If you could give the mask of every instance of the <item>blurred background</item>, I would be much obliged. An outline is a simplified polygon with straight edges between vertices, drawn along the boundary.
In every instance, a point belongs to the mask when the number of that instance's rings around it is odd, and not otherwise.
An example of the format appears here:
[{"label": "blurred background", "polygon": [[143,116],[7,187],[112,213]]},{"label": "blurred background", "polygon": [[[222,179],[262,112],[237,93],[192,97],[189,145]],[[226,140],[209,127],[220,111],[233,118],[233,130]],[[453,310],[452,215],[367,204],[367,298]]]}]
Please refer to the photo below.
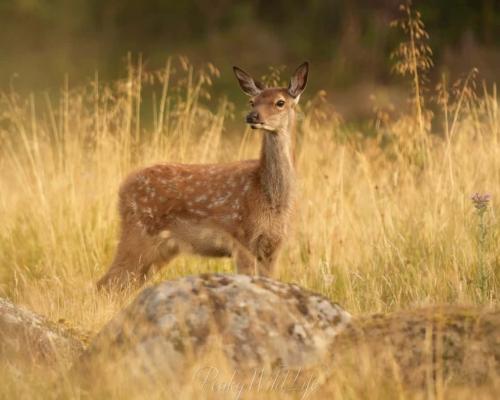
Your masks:
[{"label": "blurred background", "polygon": [[[371,111],[373,96],[382,101],[397,103],[403,82],[391,74],[390,54],[399,43],[401,33],[390,26],[390,22],[398,17],[400,0],[182,0],[0,0],[0,89],[5,90],[13,86],[19,91],[49,91],[59,89],[67,73],[71,85],[88,82],[98,70],[102,80],[114,79],[125,74],[125,60],[128,52],[135,56],[140,54],[148,67],[160,68],[169,55],[185,55],[195,64],[209,61],[221,69],[221,77],[214,87],[215,94],[225,93],[234,102],[238,92],[230,67],[236,63],[256,76],[266,74],[269,65],[288,65],[287,73],[306,58],[313,64],[310,85],[313,90],[324,89],[341,114],[348,118],[362,117]],[[430,76],[431,84],[444,73],[453,81],[469,71],[473,67],[478,67],[481,77],[489,81],[498,81],[500,74],[500,0],[436,0],[412,2],[420,12],[429,33],[435,67]]]}]

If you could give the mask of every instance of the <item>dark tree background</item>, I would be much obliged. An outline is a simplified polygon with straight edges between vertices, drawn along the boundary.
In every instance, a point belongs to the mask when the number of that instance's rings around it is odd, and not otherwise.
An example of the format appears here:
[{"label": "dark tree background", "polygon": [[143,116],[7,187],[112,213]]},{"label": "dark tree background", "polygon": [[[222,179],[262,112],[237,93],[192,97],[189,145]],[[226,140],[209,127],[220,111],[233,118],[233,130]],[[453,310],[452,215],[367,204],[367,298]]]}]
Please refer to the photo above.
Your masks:
[{"label": "dark tree background", "polygon": [[[393,85],[395,80],[391,77],[389,54],[400,39],[398,32],[388,26],[390,21],[398,17],[398,0],[141,0],[0,0],[0,87],[5,88],[14,83],[21,90],[43,90],[57,87],[67,72],[72,82],[79,82],[93,75],[96,68],[103,77],[111,79],[123,73],[124,59],[127,52],[141,53],[150,66],[160,66],[169,54],[186,54],[193,62],[210,61],[222,69],[222,77],[216,89],[220,91],[235,90],[229,68],[236,63],[258,74],[264,73],[268,65],[295,65],[305,59],[311,60],[317,79],[311,83],[314,88],[324,88],[335,93],[353,97],[350,103],[356,103],[356,96],[363,97],[374,87]],[[436,65],[435,75],[445,72],[456,78],[476,65],[485,79],[497,81],[500,76],[500,0],[434,0],[430,1],[414,1],[414,6],[421,12],[428,31]]]}]

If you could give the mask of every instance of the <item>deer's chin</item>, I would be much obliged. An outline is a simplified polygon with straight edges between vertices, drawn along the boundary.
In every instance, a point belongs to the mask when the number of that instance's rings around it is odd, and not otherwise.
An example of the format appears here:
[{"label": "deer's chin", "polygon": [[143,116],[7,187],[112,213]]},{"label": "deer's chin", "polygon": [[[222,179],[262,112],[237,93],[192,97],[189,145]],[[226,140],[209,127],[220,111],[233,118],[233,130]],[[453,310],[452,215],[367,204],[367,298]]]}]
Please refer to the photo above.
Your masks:
[{"label": "deer's chin", "polygon": [[270,126],[263,123],[257,123],[255,124],[250,124],[251,129],[261,129],[269,131],[275,131],[276,129]]}]

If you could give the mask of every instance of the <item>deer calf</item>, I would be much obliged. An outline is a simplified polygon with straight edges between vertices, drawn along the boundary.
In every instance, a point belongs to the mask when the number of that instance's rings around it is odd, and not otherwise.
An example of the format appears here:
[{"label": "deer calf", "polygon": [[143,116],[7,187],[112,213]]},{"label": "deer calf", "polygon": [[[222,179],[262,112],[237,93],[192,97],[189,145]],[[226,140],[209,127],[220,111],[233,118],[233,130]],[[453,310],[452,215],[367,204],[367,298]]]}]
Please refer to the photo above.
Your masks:
[{"label": "deer calf", "polygon": [[263,135],[260,158],[223,164],[159,164],[132,173],[122,184],[119,195],[119,208],[121,220],[121,236],[114,259],[108,271],[97,283],[98,288],[123,287],[130,284],[139,285],[159,267],[164,265],[181,252],[188,252],[211,257],[234,257],[239,273],[271,275],[280,248],[287,233],[293,204],[295,181],[292,153],[292,134],[295,123],[295,106],[306,85],[308,74],[308,63],[302,63],[291,78],[288,88],[280,87],[266,88],[238,67],[233,68],[241,88],[250,98],[251,111],[245,119],[251,128],[261,130]]}]

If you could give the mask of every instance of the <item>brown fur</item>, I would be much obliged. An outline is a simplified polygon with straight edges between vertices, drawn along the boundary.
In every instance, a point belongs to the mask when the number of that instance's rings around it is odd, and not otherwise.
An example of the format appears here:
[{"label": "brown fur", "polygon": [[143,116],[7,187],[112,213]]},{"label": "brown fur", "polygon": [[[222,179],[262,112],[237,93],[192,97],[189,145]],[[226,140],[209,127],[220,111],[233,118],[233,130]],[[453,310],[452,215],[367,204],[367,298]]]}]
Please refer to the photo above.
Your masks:
[{"label": "brown fur", "polygon": [[[292,210],[295,181],[291,150],[291,137],[295,119],[294,107],[307,81],[307,64],[303,64],[292,78],[289,89],[281,88],[259,89],[247,74],[235,67],[235,73],[243,90],[251,95],[252,113],[259,118],[250,125],[262,130],[264,135],[260,159],[235,162],[224,164],[190,165],[182,164],[160,164],[146,168],[131,174],[121,186],[119,204],[121,220],[121,237],[114,260],[108,271],[97,283],[98,287],[122,286],[143,281],[158,267],[166,263],[181,252],[190,252],[206,256],[234,256],[239,273],[271,275],[280,248],[287,234],[289,217]],[[299,87],[292,88],[294,79],[299,79]],[[277,105],[280,100],[285,101],[284,105]]]}]

